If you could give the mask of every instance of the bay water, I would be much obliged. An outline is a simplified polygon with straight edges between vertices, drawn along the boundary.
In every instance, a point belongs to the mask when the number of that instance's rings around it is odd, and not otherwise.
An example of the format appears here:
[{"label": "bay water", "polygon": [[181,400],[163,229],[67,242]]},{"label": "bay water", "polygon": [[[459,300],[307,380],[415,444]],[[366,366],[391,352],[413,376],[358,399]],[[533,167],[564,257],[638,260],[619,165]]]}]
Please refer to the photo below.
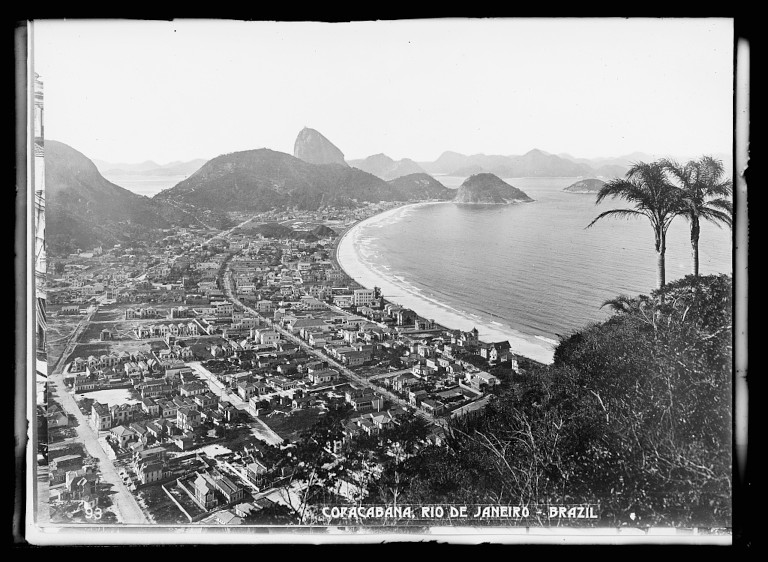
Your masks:
[{"label": "bay water", "polygon": [[[649,294],[656,286],[656,262],[653,233],[647,218],[603,219],[587,230],[587,225],[603,210],[628,207],[620,200],[608,200],[596,206],[594,194],[564,193],[563,188],[577,181],[573,178],[507,178],[506,182],[525,191],[535,202],[507,205],[460,205],[449,202],[406,205],[375,216],[352,227],[339,243],[338,258],[343,269],[363,286],[382,288],[384,296],[450,328],[468,330],[476,326],[483,341],[509,340],[515,352],[549,364],[557,341],[592,322],[605,320],[611,312],[601,304],[618,295]],[[732,231],[707,223],[702,225],[700,244],[700,270],[702,274],[732,272]],[[692,272],[688,223],[682,218],[676,218],[670,229],[667,238],[666,277],[669,282]],[[437,176],[446,187],[458,187],[464,178]]]}]

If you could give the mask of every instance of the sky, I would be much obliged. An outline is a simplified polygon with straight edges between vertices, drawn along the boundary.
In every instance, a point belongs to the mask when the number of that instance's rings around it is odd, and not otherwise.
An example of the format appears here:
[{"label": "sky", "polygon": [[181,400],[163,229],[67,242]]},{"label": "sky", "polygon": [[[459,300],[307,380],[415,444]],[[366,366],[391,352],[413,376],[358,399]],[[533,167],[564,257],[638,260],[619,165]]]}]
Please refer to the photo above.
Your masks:
[{"label": "sky", "polygon": [[318,130],[341,149],[348,160],[384,152],[390,157],[432,162],[446,149],[466,154],[522,154],[534,148],[586,158],[617,156],[637,151],[678,157],[731,152],[733,133],[733,22],[729,19],[447,19],[341,23],[202,20],[148,21],[104,20],[41,20],[34,23],[34,68],[45,84],[45,137],[64,142],[91,158],[116,163],[183,161],[264,147],[292,154],[295,136],[305,126]]}]

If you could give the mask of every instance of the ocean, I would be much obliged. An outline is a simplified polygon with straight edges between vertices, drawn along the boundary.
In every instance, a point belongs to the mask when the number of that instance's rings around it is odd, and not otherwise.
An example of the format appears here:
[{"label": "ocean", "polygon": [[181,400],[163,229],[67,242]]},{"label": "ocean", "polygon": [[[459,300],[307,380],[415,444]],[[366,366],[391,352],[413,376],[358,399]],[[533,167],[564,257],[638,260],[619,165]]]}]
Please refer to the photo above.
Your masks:
[{"label": "ocean", "polygon": [[[483,341],[509,340],[514,352],[550,364],[558,340],[593,322],[604,320],[611,314],[601,303],[618,295],[650,294],[656,283],[656,263],[651,226],[646,219],[604,219],[589,229],[584,228],[603,210],[624,207],[621,201],[608,201],[596,207],[594,194],[574,194],[561,191],[576,180],[572,178],[512,178],[504,180],[526,192],[535,202],[500,206],[466,206],[449,202],[406,205],[369,218],[349,230],[339,244],[338,259],[344,270],[364,287],[380,286],[385,297],[445,326],[465,330],[477,327]],[[700,244],[700,273],[732,273],[732,239],[730,230],[707,223],[702,225]],[[665,274],[668,282],[691,273],[690,243],[687,221],[677,217],[668,233]],[[463,178],[441,176],[436,178],[449,187],[458,187]]]},{"label": "ocean", "polygon": [[167,176],[127,175],[107,175],[103,174],[107,180],[134,193],[148,197],[152,197],[156,194],[163,190],[174,186],[188,177],[187,175]]}]

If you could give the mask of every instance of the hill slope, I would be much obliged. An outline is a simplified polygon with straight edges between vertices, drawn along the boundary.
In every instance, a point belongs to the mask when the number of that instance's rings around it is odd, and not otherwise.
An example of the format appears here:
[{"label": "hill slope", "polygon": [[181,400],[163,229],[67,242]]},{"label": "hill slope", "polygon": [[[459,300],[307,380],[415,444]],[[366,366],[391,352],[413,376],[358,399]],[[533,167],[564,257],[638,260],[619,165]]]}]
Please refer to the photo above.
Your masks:
[{"label": "hill slope", "polygon": [[417,504],[495,501],[501,490],[514,490],[516,501],[533,503],[589,503],[601,505],[601,525],[634,526],[729,527],[732,520],[733,468],[732,355],[733,351],[732,276],[719,275],[680,279],[667,285],[665,303],[657,295],[615,299],[620,311],[603,323],[590,325],[560,341],[552,365],[526,368],[524,372],[502,367],[492,369],[502,380],[502,387],[484,411],[451,419],[446,446],[424,448],[406,463],[407,487],[398,490],[399,502]]},{"label": "hill slope", "polygon": [[405,200],[428,199],[451,200],[455,195],[457,190],[447,188],[433,177],[425,173],[414,173],[391,180],[388,183],[398,191]]},{"label": "hill slope", "polygon": [[54,140],[46,140],[45,145],[46,209],[46,233],[48,249],[52,254],[90,248],[102,244],[113,244],[150,237],[156,229],[169,227],[171,223],[149,198],[138,195],[108,181],[101,175],[93,162],[80,152],[65,144]]},{"label": "hill slope", "polygon": [[355,207],[358,202],[398,201],[407,199],[395,189],[379,178],[355,168],[338,164],[314,165],[287,154],[266,149],[259,149],[222,155],[210,160],[197,172],[175,186],[156,195],[155,199],[169,201],[192,206],[196,208],[221,211],[264,211],[273,209],[292,208],[311,210],[329,206],[344,207]]},{"label": "hill slope", "polygon": [[522,191],[508,184],[493,174],[483,173],[471,176],[465,180],[459,188],[454,200],[455,203],[472,204],[504,204],[516,202],[530,202],[534,200]]}]

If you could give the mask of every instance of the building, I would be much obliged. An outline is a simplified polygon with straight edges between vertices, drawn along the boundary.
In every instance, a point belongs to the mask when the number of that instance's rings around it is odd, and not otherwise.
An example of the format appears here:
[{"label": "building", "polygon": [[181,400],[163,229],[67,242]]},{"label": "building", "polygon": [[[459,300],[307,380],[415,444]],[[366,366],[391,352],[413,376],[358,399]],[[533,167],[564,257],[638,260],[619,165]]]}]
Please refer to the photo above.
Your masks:
[{"label": "building", "polygon": [[374,290],[370,289],[354,289],[352,296],[352,306],[368,306],[374,300],[375,296]]},{"label": "building", "polygon": [[143,463],[138,467],[137,474],[140,481],[144,485],[162,480],[165,474],[163,462],[151,462],[149,463]]},{"label": "building", "polygon": [[208,391],[208,387],[204,384],[198,381],[195,381],[185,384],[180,387],[180,394],[183,396],[195,396],[199,395],[204,394]]},{"label": "building", "polygon": [[192,489],[196,500],[205,510],[209,510],[219,504],[215,494],[215,489],[212,484],[207,479],[203,477],[201,473],[197,473],[197,476],[192,484]]},{"label": "building", "polygon": [[101,431],[109,430],[112,426],[112,418],[108,404],[102,404],[98,402],[92,402],[91,420],[93,425],[96,430]]},{"label": "building", "polygon": [[257,394],[256,388],[254,384],[250,382],[245,381],[239,383],[237,387],[237,392],[240,397],[243,401],[248,401]]},{"label": "building", "polygon": [[484,371],[475,372],[467,373],[465,377],[470,386],[478,390],[487,387],[492,387],[501,383],[498,378]]},{"label": "building", "polygon": [[142,403],[142,409],[148,416],[155,417],[159,416],[160,410],[159,405],[155,401],[150,398],[144,398],[141,403]]},{"label": "building", "polygon": [[313,370],[306,376],[312,384],[328,383],[339,379],[339,374],[336,370],[332,369],[321,369],[319,370]]},{"label": "building", "polygon": [[357,411],[380,411],[383,407],[384,401],[383,397],[377,394],[370,389],[366,388],[367,389],[355,390],[347,390],[345,394],[346,401]]},{"label": "building", "polygon": [[131,429],[123,425],[120,425],[110,430],[112,434],[117,442],[120,448],[125,448],[131,442],[137,440],[137,434]]},{"label": "building", "polygon": [[266,480],[267,468],[262,463],[255,459],[254,461],[246,465],[246,474],[249,480],[254,484],[259,487],[263,486]]},{"label": "building", "polygon": [[176,423],[179,428],[183,430],[191,431],[201,425],[201,416],[200,412],[188,407],[180,407],[177,411],[177,416]]},{"label": "building", "polygon": [[230,503],[240,501],[244,498],[245,494],[244,488],[230,479],[215,469],[212,469],[210,473],[205,475],[210,479],[216,491],[222,495],[226,503]]}]

